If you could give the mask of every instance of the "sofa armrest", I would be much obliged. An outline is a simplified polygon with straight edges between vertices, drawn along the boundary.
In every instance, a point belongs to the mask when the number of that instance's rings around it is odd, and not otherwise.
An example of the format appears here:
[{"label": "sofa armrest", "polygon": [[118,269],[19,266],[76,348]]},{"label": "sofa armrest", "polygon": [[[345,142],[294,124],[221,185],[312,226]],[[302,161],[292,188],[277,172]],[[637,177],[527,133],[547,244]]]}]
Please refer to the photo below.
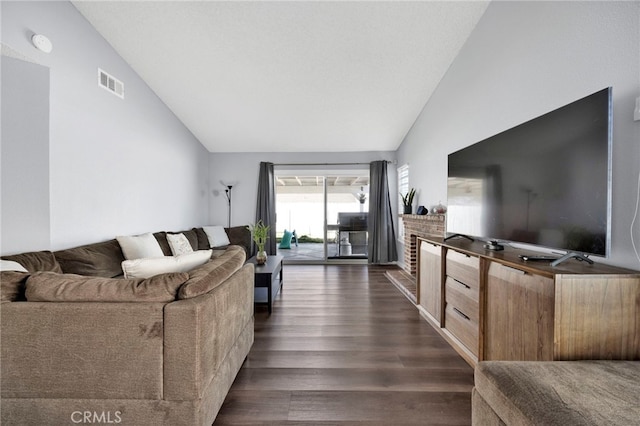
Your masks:
[{"label": "sofa armrest", "polygon": [[14,302],[1,304],[1,393],[3,398],[162,399],[163,329],[163,303],[63,303]]},{"label": "sofa armrest", "polygon": [[252,264],[246,264],[211,292],[192,298],[173,302],[165,306],[164,379],[164,397],[168,400],[188,400],[199,399],[239,336],[253,317],[254,275],[254,268]]}]

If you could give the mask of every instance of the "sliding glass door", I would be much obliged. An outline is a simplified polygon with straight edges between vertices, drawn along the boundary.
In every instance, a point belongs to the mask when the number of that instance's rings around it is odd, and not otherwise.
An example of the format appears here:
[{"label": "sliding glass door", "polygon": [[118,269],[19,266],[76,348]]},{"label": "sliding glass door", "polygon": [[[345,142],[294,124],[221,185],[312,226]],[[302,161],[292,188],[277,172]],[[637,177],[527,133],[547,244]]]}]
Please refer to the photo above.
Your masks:
[{"label": "sliding glass door", "polygon": [[300,173],[280,175],[276,172],[276,234],[278,241],[278,254],[284,256],[287,261],[302,261],[321,262],[326,259],[324,239],[324,177],[319,175],[313,176],[305,176]]},{"label": "sliding glass door", "polygon": [[287,262],[318,263],[367,259],[367,230],[369,169],[353,170],[281,170],[276,168],[276,232],[278,240],[278,253],[283,256]]},{"label": "sliding glass door", "polygon": [[330,245],[327,254],[329,259],[367,259],[367,247],[368,183],[369,179],[368,174],[364,176],[342,176],[336,175],[328,176],[326,182],[327,204],[327,231],[325,239]]}]

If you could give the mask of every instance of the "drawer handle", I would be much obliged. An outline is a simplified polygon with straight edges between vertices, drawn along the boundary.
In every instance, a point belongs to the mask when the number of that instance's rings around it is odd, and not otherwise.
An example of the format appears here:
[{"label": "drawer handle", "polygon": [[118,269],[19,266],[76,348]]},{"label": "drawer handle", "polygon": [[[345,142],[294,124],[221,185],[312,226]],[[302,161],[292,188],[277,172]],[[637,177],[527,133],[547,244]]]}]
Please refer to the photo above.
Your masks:
[{"label": "drawer handle", "polygon": [[458,279],[454,279],[455,282],[463,286],[468,289],[472,288],[471,287],[462,282],[457,280]]},{"label": "drawer handle", "polygon": [[504,265],[501,265],[501,267],[506,269],[512,272],[524,275],[526,275],[526,272],[522,270],[512,267]]},{"label": "drawer handle", "polygon": [[470,317],[469,317],[462,312],[456,308],[454,306],[453,310],[458,314],[467,320],[470,320]]}]

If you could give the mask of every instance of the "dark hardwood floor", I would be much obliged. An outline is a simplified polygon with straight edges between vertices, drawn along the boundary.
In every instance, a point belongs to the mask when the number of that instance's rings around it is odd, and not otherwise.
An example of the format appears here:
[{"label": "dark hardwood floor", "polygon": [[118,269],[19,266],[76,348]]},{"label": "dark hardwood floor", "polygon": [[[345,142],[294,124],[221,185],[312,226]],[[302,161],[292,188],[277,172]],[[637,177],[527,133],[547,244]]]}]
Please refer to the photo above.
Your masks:
[{"label": "dark hardwood floor", "polygon": [[284,265],[284,288],[273,305],[273,313],[269,316],[265,308],[256,310],[255,342],[246,362],[237,377],[216,420],[215,425],[468,425],[471,421],[470,393],[473,386],[473,370],[419,315],[416,308],[384,276],[385,268],[365,265]]}]

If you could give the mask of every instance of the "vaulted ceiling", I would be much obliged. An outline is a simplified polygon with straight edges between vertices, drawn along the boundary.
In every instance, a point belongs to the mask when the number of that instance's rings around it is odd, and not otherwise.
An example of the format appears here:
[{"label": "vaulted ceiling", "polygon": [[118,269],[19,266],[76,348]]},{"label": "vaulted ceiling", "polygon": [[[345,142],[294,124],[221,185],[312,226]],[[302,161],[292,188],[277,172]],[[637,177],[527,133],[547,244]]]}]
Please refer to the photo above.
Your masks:
[{"label": "vaulted ceiling", "polygon": [[310,1],[288,2],[254,1],[72,1],[75,6],[210,152],[323,152],[395,150],[400,144],[487,7],[489,1],[381,1]]}]

